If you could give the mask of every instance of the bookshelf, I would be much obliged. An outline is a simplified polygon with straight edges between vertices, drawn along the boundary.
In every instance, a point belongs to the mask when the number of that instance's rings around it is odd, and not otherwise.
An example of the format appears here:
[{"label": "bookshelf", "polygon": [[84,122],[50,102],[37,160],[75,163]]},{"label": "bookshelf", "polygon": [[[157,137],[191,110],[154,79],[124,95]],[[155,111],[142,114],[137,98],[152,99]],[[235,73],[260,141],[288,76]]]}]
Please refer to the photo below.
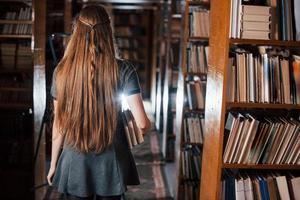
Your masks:
[{"label": "bookshelf", "polygon": [[127,9],[123,9],[113,8],[112,12],[113,16],[114,24],[114,29],[116,42],[118,46],[120,56],[131,61],[137,69],[140,78],[140,82],[142,89],[144,98],[150,98],[151,76],[148,75],[152,73],[151,72],[152,59],[151,58],[153,45],[152,41],[155,39],[154,29],[153,10],[149,9],[144,9],[142,8],[137,10]]},{"label": "bookshelf", "polygon": [[288,41],[273,39],[266,40],[258,39],[250,39],[230,38],[231,10],[231,0],[226,0],[221,4],[213,0],[210,6],[211,16],[209,45],[210,43],[209,66],[207,80],[206,100],[205,109],[205,131],[203,149],[202,166],[200,196],[199,199],[209,200],[213,199],[217,200],[222,198],[222,187],[224,187],[224,175],[229,171],[238,176],[236,173],[240,171],[259,174],[268,173],[290,173],[299,172],[300,168],[299,164],[262,164],[260,160],[258,164],[236,163],[224,163],[223,159],[223,155],[226,143],[229,139],[225,139],[225,128],[227,114],[231,111],[244,111],[253,113],[258,112],[267,112],[276,117],[276,111],[283,110],[289,112],[293,112],[298,113],[299,105],[295,104],[251,102],[227,102],[227,91],[230,85],[228,84],[229,78],[228,66],[230,62],[229,55],[232,48],[250,46],[255,48],[258,46],[281,47],[285,49],[289,49],[293,52],[299,52],[299,41],[287,40]]},{"label": "bookshelf", "polygon": [[181,14],[175,13],[174,6],[170,5],[168,13],[167,27],[166,57],[167,57],[165,73],[164,81],[163,96],[163,132],[162,149],[163,155],[165,160],[169,162],[173,162],[175,158],[175,142],[176,138],[175,133],[175,128],[176,104],[176,96],[178,80],[179,68],[180,39],[180,35],[181,33],[180,29],[181,25]]},{"label": "bookshelf", "polygon": [[[182,17],[182,33],[180,49],[180,64],[176,102],[176,126],[175,159],[177,178],[175,185],[175,199],[197,199],[199,195],[201,167],[202,147],[202,140],[204,124],[204,108],[205,94],[207,66],[206,57],[208,53],[207,48],[209,39],[207,35],[209,22],[203,23],[204,16],[209,17],[210,3],[199,1],[184,1],[182,5],[183,14]],[[189,156],[193,156],[194,160],[192,162]],[[196,24],[201,24],[200,28]]]},{"label": "bookshelf", "polygon": [[0,8],[1,13],[0,18],[0,108],[1,112],[0,117],[1,136],[0,138],[1,154],[4,153],[1,157],[7,159],[1,162],[1,184],[5,193],[0,194],[0,199],[18,199],[22,198],[31,199],[41,199],[45,192],[44,188],[38,191],[30,192],[30,188],[45,182],[45,171],[44,136],[41,137],[41,144],[38,153],[36,166],[32,163],[38,139],[39,129],[41,125],[45,107],[44,103],[45,99],[45,60],[44,56],[45,50],[45,5],[45,0],[37,1],[12,0],[14,1],[0,1]]}]

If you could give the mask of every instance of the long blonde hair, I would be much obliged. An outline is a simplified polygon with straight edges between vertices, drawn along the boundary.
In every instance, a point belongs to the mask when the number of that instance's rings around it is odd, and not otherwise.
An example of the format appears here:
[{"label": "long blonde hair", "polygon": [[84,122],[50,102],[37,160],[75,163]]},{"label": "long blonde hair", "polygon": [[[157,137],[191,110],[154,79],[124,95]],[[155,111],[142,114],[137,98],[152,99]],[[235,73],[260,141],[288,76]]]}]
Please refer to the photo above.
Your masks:
[{"label": "long blonde hair", "polygon": [[112,143],[117,124],[118,107],[117,100],[117,91],[118,69],[115,53],[112,30],[109,16],[103,6],[90,5],[82,9],[77,20],[75,22],[74,29],[64,55],[58,66],[57,73],[57,104],[56,117],[60,132],[65,135],[68,144],[76,148],[81,152],[101,152]]}]

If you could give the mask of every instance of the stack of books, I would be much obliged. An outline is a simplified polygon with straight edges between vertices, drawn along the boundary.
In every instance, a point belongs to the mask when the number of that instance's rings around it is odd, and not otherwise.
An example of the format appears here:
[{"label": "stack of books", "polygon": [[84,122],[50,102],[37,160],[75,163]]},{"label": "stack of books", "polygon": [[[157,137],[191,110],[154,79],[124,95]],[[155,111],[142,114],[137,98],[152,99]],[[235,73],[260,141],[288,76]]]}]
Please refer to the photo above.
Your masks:
[{"label": "stack of books", "polygon": [[209,48],[208,46],[193,44],[187,49],[187,70],[188,72],[197,73],[207,73],[208,65]]},{"label": "stack of books", "polygon": [[228,75],[227,102],[248,102],[271,103],[298,104],[300,103],[300,60],[298,56],[294,56],[292,60],[287,57],[282,57],[280,54],[276,55],[270,55],[266,53],[259,54],[255,53],[237,50],[235,54],[235,58],[230,58],[229,62]]},{"label": "stack of books", "polygon": [[124,127],[128,144],[130,149],[131,149],[135,146],[144,142],[143,134],[141,130],[139,129],[133,116],[130,110],[126,109],[127,110],[123,110],[122,120],[123,120]]},{"label": "stack of books", "polygon": [[201,37],[208,38],[209,36],[209,15],[209,10],[208,10],[201,8],[190,8],[191,12],[189,16],[190,20],[189,19],[190,25],[189,23],[190,31],[189,29],[190,36],[195,37]]},{"label": "stack of books", "polygon": [[192,113],[194,114],[189,114],[189,116],[185,117],[184,121],[183,140],[184,142],[189,143],[194,143],[203,144],[203,139],[204,123],[204,119],[202,114],[198,114]]},{"label": "stack of books", "polygon": [[259,175],[255,175],[239,174],[235,176],[229,176],[224,179],[221,184],[222,190],[220,195],[222,200],[234,200],[245,199],[249,200],[260,199],[295,199],[300,199],[300,177],[297,177],[291,174],[285,175],[281,175],[277,172],[275,173],[265,174]]},{"label": "stack of books", "polygon": [[242,5],[241,22],[241,31],[240,29],[241,34],[241,38],[246,39],[266,39],[264,40],[270,39],[270,31],[271,25],[270,27],[271,22],[270,7],[264,6],[258,6]]},{"label": "stack of books", "polygon": [[236,38],[259,39],[270,39],[270,34],[271,26],[270,26],[272,18],[271,17],[271,7],[267,6],[262,6],[242,5],[240,0],[233,0],[231,4],[231,17],[230,24],[231,22],[230,37],[232,38]]},{"label": "stack of books", "polygon": [[229,113],[225,128],[225,136],[228,137],[225,150],[224,149],[223,162],[226,163],[251,164],[256,164],[260,163],[267,164],[300,164],[300,123],[297,119],[281,117],[266,117],[260,118],[249,114],[233,113]]},{"label": "stack of books", "polygon": [[193,81],[188,81],[186,85],[187,89],[187,99],[188,101],[189,109],[193,110],[194,109],[204,109],[205,103],[205,99],[206,83],[199,80],[191,80]]}]

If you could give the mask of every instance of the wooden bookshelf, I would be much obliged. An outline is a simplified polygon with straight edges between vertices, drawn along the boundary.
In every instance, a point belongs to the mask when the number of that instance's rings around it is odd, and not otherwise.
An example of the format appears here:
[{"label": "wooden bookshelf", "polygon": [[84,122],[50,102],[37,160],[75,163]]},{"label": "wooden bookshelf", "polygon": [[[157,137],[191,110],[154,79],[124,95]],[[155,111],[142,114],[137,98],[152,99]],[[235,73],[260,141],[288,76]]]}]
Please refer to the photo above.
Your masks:
[{"label": "wooden bookshelf", "polygon": [[233,164],[223,163],[222,168],[227,169],[257,169],[274,170],[300,170],[300,165],[284,164]]},{"label": "wooden bookshelf", "polygon": [[[189,29],[190,24],[189,20],[190,10],[191,7],[199,7],[209,10],[210,4],[206,2],[194,1],[188,1],[186,0],[184,5],[184,14],[182,15],[183,23],[182,33],[181,40],[180,61],[181,69],[179,72],[178,87],[177,91],[176,114],[176,152],[178,152],[176,155],[176,164],[177,176],[178,178],[175,184],[176,186],[175,199],[179,199],[184,198],[181,193],[190,193],[182,188],[181,184],[185,181],[181,174],[182,167],[182,160],[181,153],[186,147],[197,148],[202,152],[202,144],[200,143],[183,141],[184,137],[183,122],[186,117],[194,115],[204,115],[204,109],[189,109],[185,104],[185,100],[187,97],[187,91],[186,89],[188,81],[188,77],[192,77],[196,76],[200,78],[201,83],[205,83],[206,78],[207,74],[206,73],[188,72],[188,62],[187,50],[190,45],[200,44],[207,45],[209,41],[209,38],[205,37],[190,36],[189,33],[190,27]],[[197,194],[196,188],[193,189],[193,194]],[[199,183],[200,177],[195,177],[198,181]],[[199,162],[199,167],[201,164]]]},{"label": "wooden bookshelf", "polygon": [[294,41],[269,40],[247,39],[235,39],[229,38],[231,5],[231,0],[224,0],[221,5],[218,1],[211,1],[210,10],[211,17],[210,26],[210,49],[209,60],[210,69],[208,71],[205,110],[205,134],[203,148],[201,183],[200,195],[199,199],[204,200],[215,200],[220,199],[221,191],[221,178],[223,170],[231,169],[235,171],[256,170],[272,171],[277,170],[293,171],[300,170],[300,165],[282,164],[243,164],[223,163],[223,152],[225,143],[224,132],[226,113],[231,110],[247,110],[254,112],[257,110],[284,110],[296,112],[300,109],[300,105],[290,104],[257,103],[241,102],[226,102],[227,81],[228,77],[227,69],[229,62],[229,50],[234,47],[239,45],[260,46],[269,46],[280,47],[298,50],[300,46],[300,41]]},{"label": "wooden bookshelf", "polygon": [[[45,20],[46,12],[46,0],[34,0],[30,1],[24,0],[10,0],[0,2],[2,10],[6,8],[5,12],[13,12],[19,14],[24,7],[23,13],[26,13],[26,18],[33,18],[26,20],[20,20],[0,19],[0,24],[1,28],[0,39],[1,46],[8,43],[16,45],[8,50],[15,49],[15,54],[9,55],[15,57],[14,62],[14,67],[8,66],[4,66],[6,62],[2,61],[6,59],[2,54],[0,71],[1,77],[1,83],[0,88],[1,98],[0,107],[2,119],[9,117],[16,116],[14,120],[20,119],[18,126],[6,128],[10,126],[1,121],[2,130],[1,135],[3,135],[11,132],[11,129],[19,135],[10,135],[6,138],[1,137],[0,141],[10,140],[11,143],[20,142],[20,138],[29,142],[27,146],[28,152],[25,157],[19,159],[26,159],[29,161],[27,165],[16,169],[13,167],[8,166],[6,173],[1,174],[2,180],[0,185],[8,184],[7,187],[14,188],[14,193],[8,192],[0,194],[0,199],[43,199],[47,188],[43,188],[31,192],[27,189],[46,182],[45,149],[45,136],[39,137],[39,130],[43,121],[43,117],[45,109],[46,96],[45,79],[45,51],[46,37],[45,32],[46,24]],[[20,44],[28,47],[28,59],[32,59],[32,64],[29,69],[21,67],[17,57]],[[19,25],[24,25],[24,30],[9,30],[4,31],[3,27],[9,24],[13,25],[13,28]],[[34,149],[37,149],[39,138],[40,140],[39,150],[35,166],[32,162],[34,155]],[[22,187],[20,187],[18,174],[26,173],[27,177],[22,182]],[[18,100],[14,99],[6,94],[11,92],[18,94]],[[29,28],[31,28],[31,34],[16,34],[18,32],[25,33],[25,29],[29,33]],[[26,93],[25,98],[21,95]],[[4,17],[7,13],[2,13]]]},{"label": "wooden bookshelf", "polygon": [[227,102],[226,104],[226,108],[227,110],[234,109],[239,109],[237,108],[244,109],[279,109],[294,110],[298,110],[300,109],[300,105],[292,104],[281,104],[263,103],[251,103],[233,102]]}]

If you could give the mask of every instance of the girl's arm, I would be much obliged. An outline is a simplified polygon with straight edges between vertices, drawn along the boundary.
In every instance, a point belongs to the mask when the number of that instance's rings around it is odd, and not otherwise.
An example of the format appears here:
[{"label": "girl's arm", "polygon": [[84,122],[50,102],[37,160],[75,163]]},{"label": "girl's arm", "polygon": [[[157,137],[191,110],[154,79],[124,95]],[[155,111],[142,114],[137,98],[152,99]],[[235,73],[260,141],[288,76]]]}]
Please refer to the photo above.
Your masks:
[{"label": "girl's arm", "polygon": [[131,111],[136,122],[138,127],[145,133],[151,127],[151,123],[146,114],[143,103],[142,98],[140,93],[138,94],[134,94],[126,97],[128,105],[129,105]]},{"label": "girl's arm", "polygon": [[51,160],[50,169],[48,173],[47,178],[49,185],[52,185],[52,178],[55,172],[56,166],[59,156],[60,151],[64,138],[64,136],[59,133],[59,129],[56,118],[56,114],[57,102],[58,101],[54,100],[54,119],[52,131],[52,145]]}]

